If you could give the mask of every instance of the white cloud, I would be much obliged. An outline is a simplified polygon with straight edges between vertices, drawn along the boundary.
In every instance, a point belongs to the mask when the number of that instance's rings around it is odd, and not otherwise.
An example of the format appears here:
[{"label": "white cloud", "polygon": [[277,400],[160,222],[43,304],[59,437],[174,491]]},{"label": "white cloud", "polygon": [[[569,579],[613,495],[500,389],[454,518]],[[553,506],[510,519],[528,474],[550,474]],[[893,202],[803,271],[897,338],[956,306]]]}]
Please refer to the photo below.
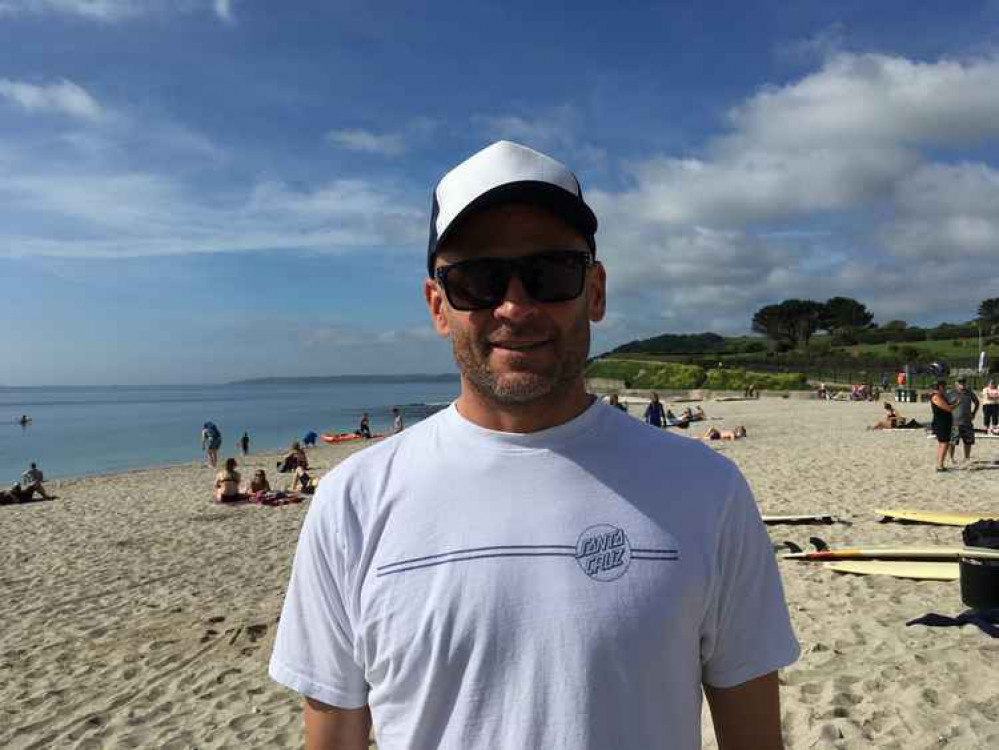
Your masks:
[{"label": "white cloud", "polygon": [[215,14],[222,20],[227,23],[235,23],[236,19],[233,10],[234,0],[214,0],[213,7]]},{"label": "white cloud", "polygon": [[7,0],[3,7],[8,13],[43,13],[47,12],[74,15],[95,20],[113,22],[140,15],[147,11],[153,3],[136,0]]},{"label": "white cloud", "polygon": [[379,134],[359,129],[351,130],[332,130],[326,136],[327,141],[336,146],[355,151],[378,154],[384,156],[398,156],[406,151],[406,143],[404,137],[399,133]]},{"label": "white cloud", "polygon": [[57,113],[92,122],[98,122],[105,118],[105,111],[92,95],[78,85],[65,79],[53,84],[39,85],[5,79],[0,79],[0,97],[4,98],[28,112]]},{"label": "white cloud", "polygon": [[510,113],[496,114],[481,114],[472,116],[472,124],[490,140],[512,140],[543,151],[547,151],[573,162],[576,170],[602,168],[608,159],[605,150],[583,140],[579,135],[583,129],[581,117],[575,107],[568,105],[560,105],[527,115]]},{"label": "white cloud", "polygon": [[[864,300],[883,321],[897,316],[927,320],[967,307],[966,317],[973,317],[976,300],[993,295],[999,274],[982,273],[982,262],[995,257],[999,243],[999,169],[985,161],[948,164],[935,162],[941,149],[982,154],[999,144],[999,64],[995,58],[916,62],[892,56],[841,54],[829,58],[819,69],[782,87],[766,87],[729,112],[728,131],[704,143],[696,155],[660,155],[623,166],[629,187],[619,192],[589,190],[601,222],[597,246],[609,269],[611,300],[622,306],[632,331],[695,330],[746,331],[751,313],[761,305],[792,296],[822,299],[841,293]],[[946,268],[949,291],[930,298],[916,293],[912,262],[930,259]]]},{"label": "white cloud", "polygon": [[72,16],[102,23],[116,23],[154,14],[173,14],[203,12],[210,11],[228,24],[236,21],[233,10],[236,0],[0,0],[0,15],[28,14],[41,15],[52,14]]}]

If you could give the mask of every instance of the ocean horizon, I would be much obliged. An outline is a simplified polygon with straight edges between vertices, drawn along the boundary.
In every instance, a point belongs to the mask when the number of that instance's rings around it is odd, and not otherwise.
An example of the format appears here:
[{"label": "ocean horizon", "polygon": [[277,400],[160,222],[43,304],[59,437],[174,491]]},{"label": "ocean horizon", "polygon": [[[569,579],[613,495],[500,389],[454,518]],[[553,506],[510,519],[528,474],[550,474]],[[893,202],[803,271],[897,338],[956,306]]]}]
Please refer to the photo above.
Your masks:
[{"label": "ocean horizon", "polygon": [[[215,421],[223,433],[222,456],[237,455],[237,441],[245,429],[251,436],[250,453],[280,451],[308,432],[350,432],[356,429],[363,413],[367,412],[374,432],[384,432],[391,428],[391,407],[399,407],[407,425],[417,422],[456,398],[460,388],[457,376],[414,376],[417,380],[378,379],[371,376],[341,376],[337,379],[270,378],[258,381],[209,385],[77,386],[0,386],[0,487],[14,483],[31,462],[36,462],[50,480],[201,461],[200,431],[205,421]],[[23,414],[33,420],[24,428],[17,422]]]}]

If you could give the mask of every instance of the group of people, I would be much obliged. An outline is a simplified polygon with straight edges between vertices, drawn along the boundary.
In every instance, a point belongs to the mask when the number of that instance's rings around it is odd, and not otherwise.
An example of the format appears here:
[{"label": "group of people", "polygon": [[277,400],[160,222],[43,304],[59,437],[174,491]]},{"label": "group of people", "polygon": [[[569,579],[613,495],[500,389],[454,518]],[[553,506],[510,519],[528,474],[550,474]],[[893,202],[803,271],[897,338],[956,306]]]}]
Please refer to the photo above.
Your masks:
[{"label": "group of people", "polygon": [[[948,456],[952,465],[957,463],[955,455],[957,444],[962,444],[964,461],[969,461],[975,440],[974,420],[982,404],[974,390],[968,387],[965,377],[957,377],[953,394],[948,393],[946,380],[938,380],[931,397],[932,422],[931,431],[937,440],[936,463],[936,470],[941,473],[947,470],[945,463]],[[995,430],[996,407],[999,407],[999,391],[994,380],[990,380],[982,394],[990,399],[987,403],[992,406],[986,419],[986,430]]]},{"label": "group of people", "polygon": [[0,491],[0,505],[31,502],[37,493],[39,499],[44,500],[55,499],[45,489],[43,484],[44,478],[43,472],[38,468],[36,463],[32,462],[28,470],[23,473],[19,482],[14,483],[9,489]]},{"label": "group of people", "polygon": [[679,416],[675,415],[671,407],[664,406],[656,392],[652,392],[649,403],[645,410],[643,417],[646,423],[662,429],[673,427],[685,429],[693,422],[703,421],[707,418],[703,408],[699,405],[692,410],[688,407],[683,408]]},{"label": "group of people", "polygon": [[[217,473],[214,480],[213,501],[221,503],[230,503],[251,500],[264,494],[271,493],[272,488],[264,469],[256,469],[249,483],[244,485],[241,475],[237,469],[238,465],[236,458],[231,457],[225,460],[224,468]],[[286,457],[285,462],[293,457],[292,481],[288,492],[310,494],[316,490],[316,480],[309,472],[307,458],[296,442],[293,446],[293,452]]]}]

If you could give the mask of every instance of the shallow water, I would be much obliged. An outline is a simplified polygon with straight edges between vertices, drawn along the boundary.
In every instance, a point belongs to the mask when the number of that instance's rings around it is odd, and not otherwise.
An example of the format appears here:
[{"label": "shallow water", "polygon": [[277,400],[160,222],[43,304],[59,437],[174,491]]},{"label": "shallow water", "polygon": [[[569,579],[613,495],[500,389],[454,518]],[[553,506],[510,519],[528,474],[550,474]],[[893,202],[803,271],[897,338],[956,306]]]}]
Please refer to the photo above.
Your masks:
[{"label": "shallow water", "polygon": [[[15,482],[31,461],[36,461],[48,478],[86,475],[201,460],[200,431],[204,421],[213,420],[224,434],[221,455],[235,455],[237,439],[247,430],[251,440],[251,452],[282,449],[308,432],[346,432],[355,430],[363,412],[369,412],[373,431],[387,431],[391,424],[391,407],[400,406],[407,426],[421,419],[457,396],[459,385],[455,382],[359,383],[257,383],[203,386],[135,386],[0,388],[0,487]],[[25,413],[33,422],[24,429],[15,422]]]}]

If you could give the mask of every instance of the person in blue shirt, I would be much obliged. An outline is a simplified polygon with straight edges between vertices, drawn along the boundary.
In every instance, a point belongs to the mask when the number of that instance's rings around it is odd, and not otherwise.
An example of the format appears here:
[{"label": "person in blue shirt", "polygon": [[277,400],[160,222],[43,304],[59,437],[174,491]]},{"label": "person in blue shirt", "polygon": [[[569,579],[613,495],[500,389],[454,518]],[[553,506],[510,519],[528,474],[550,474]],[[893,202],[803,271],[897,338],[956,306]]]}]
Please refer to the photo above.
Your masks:
[{"label": "person in blue shirt", "polygon": [[644,421],[647,423],[656,427],[662,428],[666,422],[665,410],[656,392],[652,392],[650,402],[644,413]]}]

